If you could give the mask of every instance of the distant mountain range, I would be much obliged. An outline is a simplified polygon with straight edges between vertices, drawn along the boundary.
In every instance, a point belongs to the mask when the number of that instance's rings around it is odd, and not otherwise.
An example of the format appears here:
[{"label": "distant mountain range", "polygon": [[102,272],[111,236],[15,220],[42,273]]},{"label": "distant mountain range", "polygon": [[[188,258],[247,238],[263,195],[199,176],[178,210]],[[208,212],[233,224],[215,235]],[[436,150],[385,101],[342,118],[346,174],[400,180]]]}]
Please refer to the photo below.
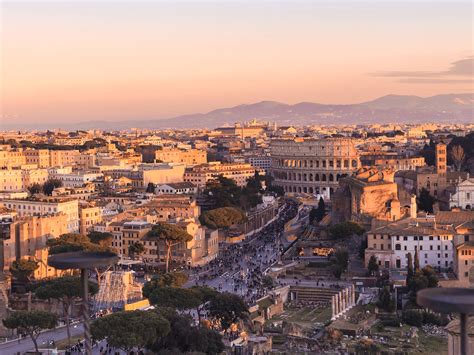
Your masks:
[{"label": "distant mountain range", "polygon": [[[111,129],[127,129],[132,127],[153,129],[166,128],[214,128],[254,119],[275,122],[280,125],[343,124],[362,124],[399,122],[403,123],[442,122],[474,122],[474,93],[438,95],[424,98],[416,96],[400,95],[387,95],[374,100],[357,104],[341,105],[331,105],[308,102],[303,102],[292,105],[271,101],[266,101],[250,104],[245,104],[229,108],[216,109],[210,112],[184,115],[171,118],[152,120],[131,120],[114,122],[106,121],[94,121],[66,124],[62,123],[60,128],[69,129]],[[12,125],[4,128],[25,128]],[[33,128],[52,128],[50,124],[46,127],[37,126]]]}]

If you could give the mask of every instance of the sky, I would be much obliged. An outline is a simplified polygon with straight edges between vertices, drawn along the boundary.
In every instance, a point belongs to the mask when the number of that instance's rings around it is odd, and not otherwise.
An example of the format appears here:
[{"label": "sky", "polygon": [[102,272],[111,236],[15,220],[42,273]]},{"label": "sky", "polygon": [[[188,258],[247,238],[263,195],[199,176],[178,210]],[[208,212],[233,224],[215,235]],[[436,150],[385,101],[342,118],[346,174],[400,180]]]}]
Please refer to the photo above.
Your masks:
[{"label": "sky", "polygon": [[25,124],[35,122],[80,122],[92,120],[134,120],[167,118],[188,113],[207,112],[214,109],[267,100],[273,100],[292,104],[304,101],[339,104],[363,102],[388,94],[430,96],[438,94],[473,92],[472,74],[474,61],[473,36],[473,6],[471,1],[334,1],[189,1],[15,1],[2,0],[0,7],[0,120]]}]

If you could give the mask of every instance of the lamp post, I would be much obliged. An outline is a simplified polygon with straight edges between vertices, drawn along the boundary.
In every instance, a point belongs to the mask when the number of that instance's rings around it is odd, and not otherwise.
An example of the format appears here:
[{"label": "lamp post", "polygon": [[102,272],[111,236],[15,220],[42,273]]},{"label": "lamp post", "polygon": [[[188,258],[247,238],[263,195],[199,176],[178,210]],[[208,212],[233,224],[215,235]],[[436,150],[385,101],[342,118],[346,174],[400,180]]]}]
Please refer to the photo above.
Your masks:
[{"label": "lamp post", "polygon": [[461,339],[460,350],[460,355],[469,355],[468,331],[467,326],[468,315],[474,314],[474,289],[460,288],[429,288],[421,290],[417,294],[417,303],[422,306],[430,309],[436,312],[443,313],[456,313],[460,314],[460,335]]},{"label": "lamp post", "polygon": [[48,265],[60,270],[75,269],[81,269],[82,295],[82,315],[84,326],[85,352],[88,355],[92,355],[92,347],[90,330],[89,307],[89,295],[88,274],[90,269],[112,265],[117,263],[119,259],[116,254],[109,252],[94,252],[81,251],[77,252],[70,252],[51,255],[48,259]]}]

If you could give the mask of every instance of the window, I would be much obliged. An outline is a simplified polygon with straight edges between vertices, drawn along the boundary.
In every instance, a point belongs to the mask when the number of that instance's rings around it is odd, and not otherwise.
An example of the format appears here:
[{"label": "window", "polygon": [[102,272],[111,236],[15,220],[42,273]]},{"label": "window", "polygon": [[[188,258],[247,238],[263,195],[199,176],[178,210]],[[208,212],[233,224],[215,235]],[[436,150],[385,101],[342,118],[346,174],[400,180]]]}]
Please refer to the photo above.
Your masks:
[{"label": "window", "polygon": [[401,245],[399,244],[395,244],[395,250],[401,250]]}]

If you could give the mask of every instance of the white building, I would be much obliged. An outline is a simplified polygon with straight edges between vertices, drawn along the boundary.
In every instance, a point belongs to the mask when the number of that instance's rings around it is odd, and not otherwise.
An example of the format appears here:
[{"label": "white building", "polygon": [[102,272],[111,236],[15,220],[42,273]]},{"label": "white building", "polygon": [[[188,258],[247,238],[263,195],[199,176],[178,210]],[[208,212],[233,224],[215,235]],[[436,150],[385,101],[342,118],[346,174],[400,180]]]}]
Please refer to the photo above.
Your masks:
[{"label": "white building", "polygon": [[464,209],[473,209],[474,205],[474,178],[470,178],[468,174],[466,179],[462,181],[460,179],[458,184],[454,187],[455,191],[450,194],[449,205],[450,208],[458,207]]},{"label": "white building", "polygon": [[254,156],[249,156],[245,158],[246,162],[248,163],[254,167],[266,171],[264,172],[269,172],[271,168],[271,164],[272,160],[270,155],[252,155]]},{"label": "white building", "polygon": [[156,185],[155,192],[157,194],[196,194],[197,192],[197,187],[193,184],[189,182],[179,182],[177,183],[162,184],[157,186]]},{"label": "white building", "polygon": [[365,262],[368,263],[373,254],[376,258],[380,266],[386,268],[407,270],[407,254],[410,252],[414,261],[415,252],[418,252],[418,259],[421,267],[429,265],[435,268],[446,269],[453,267],[454,253],[453,239],[456,233],[452,225],[438,225],[434,216],[425,216],[427,217],[407,218],[376,228],[371,229],[367,235],[368,247],[365,253]]},{"label": "white building", "polygon": [[57,179],[62,181],[64,187],[81,187],[98,179],[103,177],[102,173],[77,172],[78,173],[55,173],[51,174],[51,178]]}]

